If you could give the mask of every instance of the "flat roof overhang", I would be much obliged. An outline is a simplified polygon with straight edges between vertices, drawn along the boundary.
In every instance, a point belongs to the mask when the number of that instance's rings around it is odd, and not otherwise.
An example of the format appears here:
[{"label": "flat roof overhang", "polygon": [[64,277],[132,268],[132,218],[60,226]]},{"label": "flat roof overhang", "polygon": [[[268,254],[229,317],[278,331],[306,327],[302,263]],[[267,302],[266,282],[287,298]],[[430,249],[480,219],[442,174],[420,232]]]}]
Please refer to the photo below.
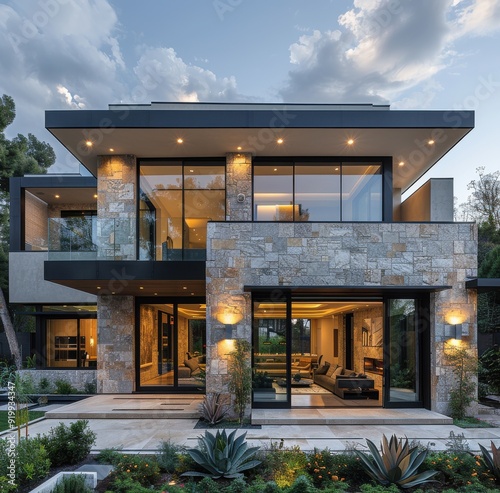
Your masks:
[{"label": "flat roof overhang", "polygon": [[403,296],[423,294],[451,289],[453,287],[448,285],[430,286],[333,286],[258,286],[244,285],[244,291],[259,294],[272,293],[277,298],[280,291],[284,293],[289,293],[293,296],[316,297],[328,297],[332,296],[344,298],[349,297],[374,297],[395,296],[399,297]]},{"label": "flat roof overhang", "polygon": [[137,296],[206,296],[206,270],[204,261],[171,261],[167,262],[155,261],[73,260],[69,261],[51,260],[44,262],[44,279],[49,281],[89,293],[97,295],[109,294]]},{"label": "flat roof overhang", "polygon": [[[133,106],[115,105],[106,110],[53,110],[46,112],[46,127],[93,175],[97,174],[97,157],[101,155],[130,154],[142,158],[186,158],[223,157],[229,152],[251,152],[254,156],[277,157],[323,156],[348,157],[392,157],[394,187],[405,191],[462,139],[474,126],[474,111],[458,111],[393,110],[366,105],[362,106],[281,104],[271,105],[234,104],[220,105],[194,103],[177,105],[167,104]],[[282,145],[275,143],[278,137],[285,139]],[[345,142],[352,137],[354,144],[350,146]],[[92,148],[85,145],[88,140],[93,142]],[[177,143],[178,138],[184,139],[182,144]],[[427,144],[431,138],[435,144]]]},{"label": "flat roof overhang", "polygon": [[477,278],[471,279],[466,281],[466,289],[470,289],[477,290],[478,293],[493,292],[500,292],[500,278]]}]

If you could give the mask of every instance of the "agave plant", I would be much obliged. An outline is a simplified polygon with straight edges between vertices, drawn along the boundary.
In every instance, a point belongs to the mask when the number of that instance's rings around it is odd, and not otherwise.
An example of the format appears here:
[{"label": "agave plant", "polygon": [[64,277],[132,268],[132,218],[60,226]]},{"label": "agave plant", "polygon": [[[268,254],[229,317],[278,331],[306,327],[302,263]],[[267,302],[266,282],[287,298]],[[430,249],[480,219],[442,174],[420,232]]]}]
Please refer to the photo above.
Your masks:
[{"label": "agave plant", "polygon": [[262,461],[254,460],[250,460],[260,447],[249,447],[245,440],[246,436],[246,432],[235,438],[236,429],[228,435],[225,430],[217,430],[215,435],[206,430],[205,435],[198,438],[199,448],[188,449],[187,452],[195,462],[209,472],[207,473],[193,471],[184,473],[185,476],[197,476],[210,477],[214,479],[223,478],[235,478],[243,476],[242,471],[250,469],[260,464]]},{"label": "agave plant", "polygon": [[500,451],[491,440],[491,453],[483,446],[480,443],[479,446],[482,452],[482,456],[484,464],[495,477],[500,482]]},{"label": "agave plant", "polygon": [[199,408],[200,413],[203,419],[209,423],[207,424],[213,425],[219,422],[228,414],[229,408],[226,397],[219,393],[209,393],[211,394],[206,394],[202,402],[200,403]]},{"label": "agave plant", "polygon": [[391,484],[395,484],[402,488],[408,488],[428,482],[432,481],[431,478],[438,473],[430,470],[420,473],[416,472],[427,456],[427,451],[418,451],[417,447],[409,448],[408,439],[399,439],[393,434],[389,441],[383,434],[381,445],[381,450],[380,454],[374,443],[367,439],[366,441],[372,456],[373,462],[368,456],[361,452],[355,451],[368,475],[385,486]]}]

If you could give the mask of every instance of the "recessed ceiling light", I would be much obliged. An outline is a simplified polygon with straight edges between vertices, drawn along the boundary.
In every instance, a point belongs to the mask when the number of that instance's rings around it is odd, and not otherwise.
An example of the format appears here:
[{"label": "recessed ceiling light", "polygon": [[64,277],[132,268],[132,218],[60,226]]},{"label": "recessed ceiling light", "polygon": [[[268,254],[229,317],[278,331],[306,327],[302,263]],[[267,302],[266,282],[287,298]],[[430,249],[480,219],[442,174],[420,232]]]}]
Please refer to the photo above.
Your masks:
[{"label": "recessed ceiling light", "polygon": [[155,292],[154,295],[157,296],[159,294]]},{"label": "recessed ceiling light", "polygon": [[142,286],[141,285],[139,289],[142,290],[145,288]]},{"label": "recessed ceiling light", "polygon": [[113,295],[116,293],[114,292],[110,293]]},{"label": "recessed ceiling light", "polygon": [[274,168],[275,173],[277,170],[277,168]]},{"label": "recessed ceiling light", "polygon": [[194,173],[194,170],[192,169],[188,170],[191,172],[189,173]]},{"label": "recessed ceiling light", "polygon": [[98,198],[98,195],[96,194],[93,195],[94,198]]},{"label": "recessed ceiling light", "polygon": [[184,142],[182,138],[178,138],[177,141],[178,144],[182,144]]},{"label": "recessed ceiling light", "polygon": [[187,286],[183,286],[183,289],[186,290],[187,290]]},{"label": "recessed ceiling light", "polygon": [[100,290],[102,288],[99,286],[97,286],[97,290]]},{"label": "recessed ceiling light", "polygon": [[429,140],[428,141],[428,145],[434,145],[435,143],[436,142],[432,139],[431,139]]},{"label": "recessed ceiling light", "polygon": [[405,165],[405,162],[404,161],[400,161],[399,164],[400,167]]},{"label": "recessed ceiling light", "polygon": [[192,292],[191,291],[191,295],[194,295],[196,293]]},{"label": "recessed ceiling light", "polygon": [[110,153],[111,152],[114,152],[114,148],[109,148]]},{"label": "recessed ceiling light", "polygon": [[338,171],[339,169],[339,167],[337,167],[336,166],[335,171]]},{"label": "recessed ceiling light", "polygon": [[351,138],[347,140],[347,144],[350,146],[354,144],[354,139]]},{"label": "recessed ceiling light", "polygon": [[85,145],[88,147],[92,147],[93,145],[92,141],[88,140],[85,142]]},{"label": "recessed ceiling light", "polygon": [[238,151],[241,151],[242,149],[241,145],[240,147],[239,145],[237,148]]},{"label": "recessed ceiling light", "polygon": [[284,142],[285,141],[281,138],[278,138],[277,140],[277,144],[283,144]]},{"label": "recessed ceiling light", "polygon": [[60,198],[60,196],[61,195],[57,194],[53,197],[58,198]]}]

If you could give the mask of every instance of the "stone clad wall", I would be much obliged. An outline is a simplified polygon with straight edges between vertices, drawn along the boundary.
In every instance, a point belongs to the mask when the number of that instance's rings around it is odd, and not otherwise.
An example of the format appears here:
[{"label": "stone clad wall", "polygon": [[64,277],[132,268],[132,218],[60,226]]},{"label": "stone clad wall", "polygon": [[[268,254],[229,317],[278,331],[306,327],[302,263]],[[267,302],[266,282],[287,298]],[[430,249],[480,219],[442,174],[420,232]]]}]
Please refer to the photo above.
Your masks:
[{"label": "stone clad wall", "polygon": [[[251,221],[252,217],[252,161],[251,154],[245,153],[229,153],[226,157],[226,221]],[[240,195],[240,200],[237,199]]]},{"label": "stone clad wall", "polygon": [[474,224],[466,223],[269,223],[208,223],[207,246],[207,333],[213,337],[209,342],[211,359],[209,369],[211,376],[207,381],[207,391],[219,390],[224,387],[226,366],[224,353],[217,341],[217,328],[220,324],[219,315],[229,305],[237,306],[242,315],[236,336],[251,341],[251,303],[249,293],[243,293],[243,285],[270,286],[436,286],[449,285],[453,288],[433,294],[431,301],[431,336],[436,353],[432,366],[432,409],[442,412],[446,411],[450,379],[450,372],[443,357],[447,319],[451,312],[459,313],[469,334],[468,341],[474,351],[476,346],[475,296],[465,289],[465,278],[477,276],[477,230]]},{"label": "stone clad wall", "polygon": [[98,207],[98,223],[97,227],[98,259],[136,260],[136,198],[137,194],[136,187],[137,178],[136,173],[136,161],[135,156],[127,155],[125,156],[99,156],[98,161],[97,201]]},{"label": "stone clad wall", "polygon": [[98,320],[97,389],[98,393],[132,393],[135,389],[135,315],[134,296],[98,296]]}]

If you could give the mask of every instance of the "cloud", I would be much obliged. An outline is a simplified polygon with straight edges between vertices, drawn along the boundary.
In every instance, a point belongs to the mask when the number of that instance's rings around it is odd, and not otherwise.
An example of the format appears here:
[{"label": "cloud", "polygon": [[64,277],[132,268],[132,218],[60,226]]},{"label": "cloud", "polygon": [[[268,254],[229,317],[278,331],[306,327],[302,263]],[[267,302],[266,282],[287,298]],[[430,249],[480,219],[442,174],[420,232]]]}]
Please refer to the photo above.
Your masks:
[{"label": "cloud", "polygon": [[[337,18],[338,29],[303,35],[290,46],[290,61],[293,67],[280,94],[285,101],[338,102],[387,102],[397,99],[406,91],[429,81],[439,72],[453,64],[456,54],[451,48],[454,41],[469,34],[480,35],[500,28],[500,4],[495,0],[407,0],[355,0],[352,8]],[[435,84],[421,90],[420,94],[401,102],[404,107],[410,100],[419,100],[429,104],[439,87]]]}]

